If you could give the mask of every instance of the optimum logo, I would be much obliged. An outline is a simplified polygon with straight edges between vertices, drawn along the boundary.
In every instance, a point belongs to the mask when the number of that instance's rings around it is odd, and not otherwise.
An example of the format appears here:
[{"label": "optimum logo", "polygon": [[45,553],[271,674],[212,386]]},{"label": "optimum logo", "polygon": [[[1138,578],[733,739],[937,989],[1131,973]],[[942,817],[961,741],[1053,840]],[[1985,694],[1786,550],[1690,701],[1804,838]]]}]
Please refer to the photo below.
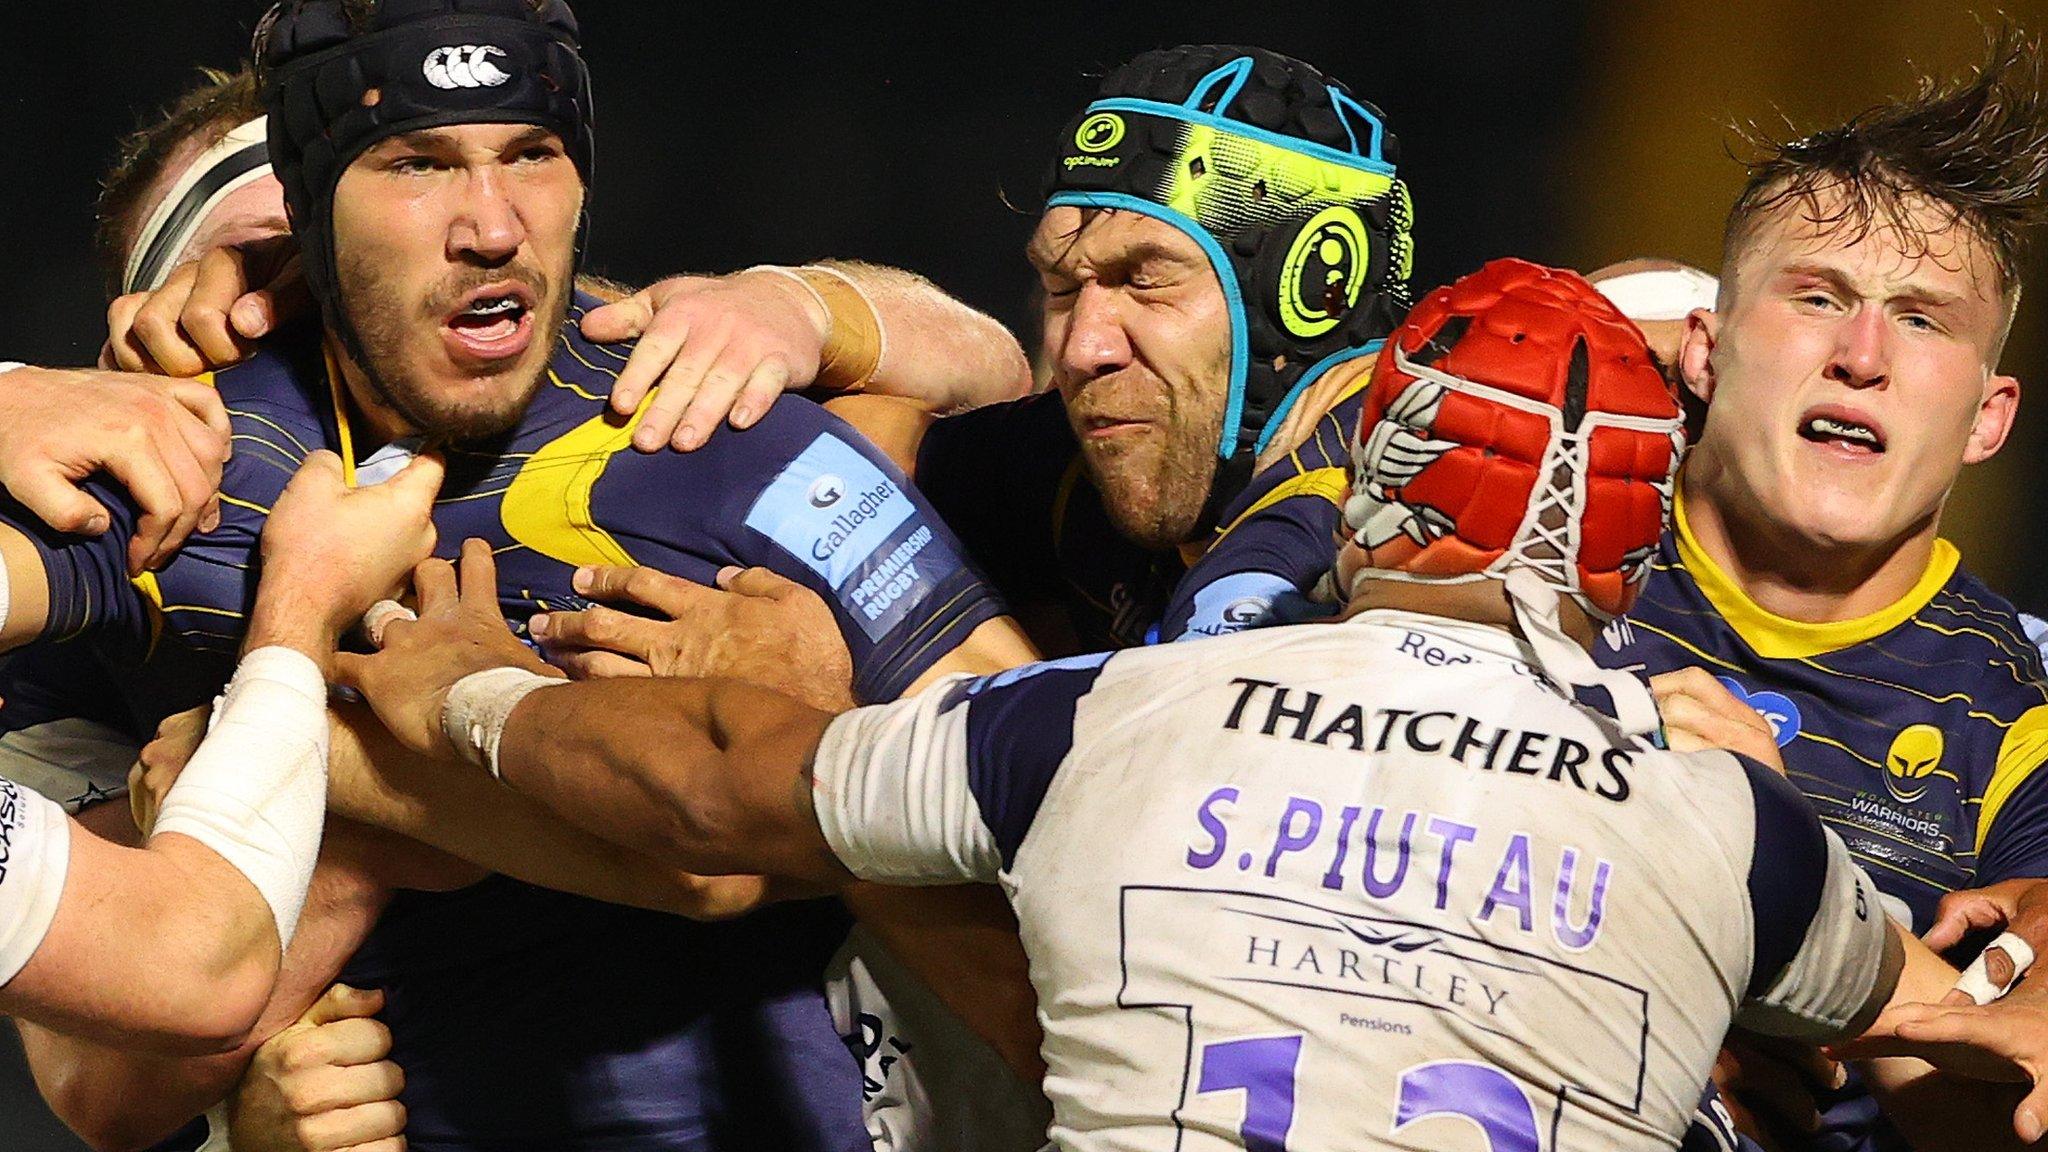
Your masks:
[{"label": "optimum logo", "polygon": [[1338,205],[1323,209],[1303,225],[1286,255],[1279,282],[1279,317],[1286,330],[1298,338],[1310,339],[1330,332],[1357,302],[1366,279],[1369,249],[1368,233],[1362,218],[1350,206]]},{"label": "optimum logo", "polygon": [[837,475],[825,474],[814,481],[807,492],[807,499],[811,506],[822,509],[831,507],[839,502],[845,493],[844,482]]},{"label": "optimum logo", "polygon": [[493,63],[493,58],[504,58],[507,53],[494,45],[463,45],[439,48],[430,53],[423,63],[423,73],[428,82],[438,88],[450,90],[496,87],[506,83],[513,77]]},{"label": "optimum logo", "polygon": [[1126,128],[1124,120],[1116,114],[1104,112],[1093,115],[1084,120],[1077,129],[1074,139],[1075,146],[1085,153],[1098,154],[1115,147],[1125,136]]}]

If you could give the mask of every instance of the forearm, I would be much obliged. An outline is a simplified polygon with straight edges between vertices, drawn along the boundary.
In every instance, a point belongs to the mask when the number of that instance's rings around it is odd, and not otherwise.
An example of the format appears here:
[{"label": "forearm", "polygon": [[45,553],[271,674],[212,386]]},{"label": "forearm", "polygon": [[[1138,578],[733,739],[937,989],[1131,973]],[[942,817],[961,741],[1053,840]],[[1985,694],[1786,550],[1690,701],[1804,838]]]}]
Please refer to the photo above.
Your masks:
[{"label": "forearm", "polygon": [[[2026,1147],[2014,1134],[2010,1118],[2024,1090],[2018,1086],[1980,1081],[1941,1072],[1923,1061],[1901,1056],[1858,1061],[1858,1066],[1886,1117],[1901,1130],[1912,1147],[1930,1152],[1966,1152]],[[1893,926],[1904,949],[1904,963],[1889,1004],[1938,1003],[1954,985],[1958,972],[1908,932]]]},{"label": "forearm", "polygon": [[600,900],[712,920],[741,914],[776,896],[765,879],[745,876],[701,878],[595,835],[609,829],[608,821],[589,831],[573,826],[535,801],[503,786],[466,765],[431,761],[402,747],[362,708],[345,708],[334,712],[329,797],[331,812],[428,845],[487,869],[536,885]]},{"label": "forearm", "polygon": [[498,749],[503,782],[580,828],[678,868],[709,875],[760,874],[835,885],[847,878],[817,834],[810,803],[809,761],[829,716],[769,692],[726,681],[651,679],[569,683],[529,693],[510,714]]},{"label": "forearm", "polygon": [[910,272],[858,262],[833,260],[819,262],[853,281],[872,305],[884,334],[883,354],[867,386],[868,391],[912,399],[936,411],[953,411],[1020,397],[1031,391],[1030,369],[1017,339],[1002,324],[947,295],[931,282]]},{"label": "forearm", "polygon": [[259,1046],[293,1021],[326,989],[368,932],[389,895],[342,846],[324,858],[315,875],[305,914],[261,1017],[240,1046],[215,1055],[176,1057],[115,1048],[18,1021],[32,1074],[44,1098],[61,1119],[97,1149],[141,1149],[156,1143],[228,1096]]},{"label": "forearm", "polygon": [[0,524],[0,563],[4,563],[4,601],[0,604],[0,651],[10,650],[39,638],[47,621],[49,598],[48,582],[41,555],[25,535],[11,526]]},{"label": "forearm", "polygon": [[249,881],[207,847],[179,836],[159,837],[143,850],[118,848],[79,831],[74,833],[70,867],[55,918],[36,952],[0,996],[5,1008],[71,1034],[107,1043],[141,1046],[168,1052],[209,1053],[239,1045],[256,1022],[273,986],[280,962],[278,940],[268,908]]}]

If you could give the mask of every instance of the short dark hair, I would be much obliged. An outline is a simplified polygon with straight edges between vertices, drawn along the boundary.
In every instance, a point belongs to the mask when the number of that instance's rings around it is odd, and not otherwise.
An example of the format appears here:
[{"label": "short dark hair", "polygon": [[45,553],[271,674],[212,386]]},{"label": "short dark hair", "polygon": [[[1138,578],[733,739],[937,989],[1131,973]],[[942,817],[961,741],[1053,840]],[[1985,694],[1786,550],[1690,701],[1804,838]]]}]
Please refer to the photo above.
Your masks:
[{"label": "short dark hair", "polygon": [[[1923,255],[1932,237],[1959,224],[1983,242],[1996,260],[2001,293],[2017,286],[2030,232],[2048,213],[2042,190],[2048,183],[2048,92],[2044,92],[2041,44],[2012,25],[1987,29],[1985,58],[1968,76],[1921,79],[1912,98],[1890,100],[1862,111],[1839,125],[1781,143],[1752,128],[1742,132],[1756,151],[1745,188],[1729,214],[1724,233],[1724,276],[1732,274],[1732,256],[1763,216],[1788,203],[1797,203],[1807,220],[1820,227],[1847,226],[1858,239],[1874,228],[1893,230],[1908,241],[1908,250]],[[1910,212],[1918,204],[1932,205],[1944,218],[1935,230],[1914,226]]]},{"label": "short dark hair", "polygon": [[174,158],[191,142],[203,150],[224,138],[229,131],[264,114],[253,71],[246,67],[231,73],[213,69],[201,69],[202,82],[179,97],[170,106],[120,142],[116,161],[103,181],[97,207],[95,250],[110,298],[120,294],[129,252],[144,222],[149,195],[167,173]]}]

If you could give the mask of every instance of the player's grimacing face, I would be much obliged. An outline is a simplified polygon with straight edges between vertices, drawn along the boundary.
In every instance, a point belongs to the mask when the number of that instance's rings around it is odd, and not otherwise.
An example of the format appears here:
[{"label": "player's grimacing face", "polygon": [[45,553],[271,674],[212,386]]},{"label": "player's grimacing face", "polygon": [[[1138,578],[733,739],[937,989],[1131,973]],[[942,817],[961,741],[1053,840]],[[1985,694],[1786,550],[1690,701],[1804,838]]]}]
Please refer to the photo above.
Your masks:
[{"label": "player's grimacing face", "polygon": [[542,379],[573,285],[574,242],[583,199],[582,180],[555,133],[526,124],[470,124],[407,133],[376,144],[346,169],[336,189],[334,212],[336,272],[343,302],[386,402],[418,432],[460,440],[496,434],[516,425]]},{"label": "player's grimacing face", "polygon": [[1720,313],[1702,330],[1712,341],[1688,340],[1687,379],[1711,398],[1697,462],[1790,538],[1823,547],[1891,544],[1931,528],[1963,465],[1990,457],[2002,443],[2017,404],[2017,383],[1993,373],[2008,314],[1991,254],[1974,236],[1942,224],[1932,208],[1915,207],[1915,223],[1935,230],[1925,248],[1879,222],[1859,236],[1843,225],[1817,226],[1795,201],[1758,223],[1726,274],[1736,279]]},{"label": "player's grimacing face", "polygon": [[1177,228],[1138,213],[1056,207],[1046,211],[1026,251],[1044,288],[1043,350],[1088,468],[1120,533],[1141,544],[1158,549],[1179,544],[1193,536],[1213,480],[1228,389],[1230,317],[1220,283],[1200,245]]}]

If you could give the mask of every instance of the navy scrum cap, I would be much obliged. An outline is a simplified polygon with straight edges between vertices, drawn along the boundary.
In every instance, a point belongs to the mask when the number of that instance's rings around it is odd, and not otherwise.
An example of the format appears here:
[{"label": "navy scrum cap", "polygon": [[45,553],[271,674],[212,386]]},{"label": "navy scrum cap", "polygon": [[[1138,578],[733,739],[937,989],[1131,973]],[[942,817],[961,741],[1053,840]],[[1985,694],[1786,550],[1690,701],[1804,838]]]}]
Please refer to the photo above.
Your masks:
[{"label": "navy scrum cap", "polygon": [[[592,100],[574,15],[563,0],[381,0],[365,29],[353,30],[341,0],[280,0],[257,26],[254,51],[269,119],[268,146],[300,244],[305,277],[326,318],[361,365],[363,356],[353,328],[341,312],[334,269],[333,198],[342,172],[365,151],[388,137],[429,128],[469,123],[529,123],[558,133],[587,188],[593,173]],[[587,227],[578,230],[578,256]]]}]

